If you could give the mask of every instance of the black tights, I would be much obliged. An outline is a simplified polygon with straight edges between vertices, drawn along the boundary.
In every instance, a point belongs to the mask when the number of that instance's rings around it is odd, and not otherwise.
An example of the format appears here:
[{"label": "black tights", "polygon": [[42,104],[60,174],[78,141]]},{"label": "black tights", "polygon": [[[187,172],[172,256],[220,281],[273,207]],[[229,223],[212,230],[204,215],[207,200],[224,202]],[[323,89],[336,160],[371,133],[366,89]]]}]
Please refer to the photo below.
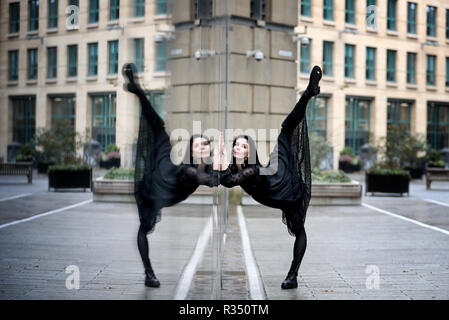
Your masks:
[{"label": "black tights", "polygon": [[149,256],[149,248],[147,236],[148,230],[145,226],[141,224],[138,231],[137,240],[138,248],[144,265],[145,271],[150,270],[152,270],[151,264]]},{"label": "black tights", "polygon": [[297,273],[305,252],[306,250],[307,243],[307,239],[305,229],[303,225],[302,228],[296,233],[296,237],[293,250],[293,260],[292,264],[291,271]]}]

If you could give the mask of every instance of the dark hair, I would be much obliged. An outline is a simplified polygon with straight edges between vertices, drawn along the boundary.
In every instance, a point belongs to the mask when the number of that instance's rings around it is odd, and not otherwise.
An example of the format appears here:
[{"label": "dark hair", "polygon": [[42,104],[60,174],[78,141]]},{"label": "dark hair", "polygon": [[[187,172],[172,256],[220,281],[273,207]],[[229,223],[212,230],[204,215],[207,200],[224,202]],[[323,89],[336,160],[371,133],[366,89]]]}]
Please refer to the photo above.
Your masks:
[{"label": "dark hair", "polygon": [[[204,138],[208,143],[210,147],[210,142],[209,138],[205,135],[201,134],[195,134],[191,136],[189,140],[189,143],[186,150],[183,163],[195,166],[199,165],[197,164],[195,164],[193,160],[192,148],[193,142],[196,138]],[[211,158],[212,156],[212,151],[211,149],[210,156]]]},{"label": "dark hair", "polygon": [[244,168],[249,167],[261,166],[258,156],[257,151],[256,145],[253,139],[248,135],[238,135],[238,136],[234,138],[232,146],[232,161],[229,167],[230,167],[231,172],[235,173],[239,170],[236,163],[236,159],[234,156],[234,147],[238,139],[243,138],[247,140],[248,141],[249,149],[248,158],[244,160],[243,166]]}]

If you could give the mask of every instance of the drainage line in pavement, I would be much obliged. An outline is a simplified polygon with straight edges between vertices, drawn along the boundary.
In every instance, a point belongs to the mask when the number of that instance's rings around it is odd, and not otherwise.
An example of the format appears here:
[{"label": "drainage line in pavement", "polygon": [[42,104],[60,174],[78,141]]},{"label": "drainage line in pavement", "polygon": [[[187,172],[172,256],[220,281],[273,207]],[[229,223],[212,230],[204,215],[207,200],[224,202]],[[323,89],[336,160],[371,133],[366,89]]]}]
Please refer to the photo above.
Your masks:
[{"label": "drainage line in pavement", "polygon": [[187,296],[195,274],[198,265],[202,259],[212,232],[212,215],[208,220],[200,235],[198,239],[193,253],[189,261],[184,269],[177,286],[175,290],[174,300],[185,300]]},{"label": "drainage line in pavement", "polygon": [[402,216],[385,210],[369,205],[364,203],[363,203],[362,202],[362,206],[391,216],[394,217],[413,223],[426,228],[432,229],[432,230],[441,232],[445,234],[449,235],[449,231],[440,228],[425,224],[421,222]]},{"label": "drainage line in pavement", "polygon": [[256,300],[265,300],[266,296],[257,265],[252,251],[248,233],[245,220],[242,208],[239,204],[237,207],[238,220],[241,233],[242,244],[245,261],[246,271],[248,278],[251,299]]},{"label": "drainage line in pavement", "polygon": [[29,221],[45,216],[46,216],[64,211],[89,203],[93,201],[94,200],[90,199],[76,204],[61,208],[43,213],[36,215],[23,219],[0,225],[0,229],[5,228],[9,226]]}]

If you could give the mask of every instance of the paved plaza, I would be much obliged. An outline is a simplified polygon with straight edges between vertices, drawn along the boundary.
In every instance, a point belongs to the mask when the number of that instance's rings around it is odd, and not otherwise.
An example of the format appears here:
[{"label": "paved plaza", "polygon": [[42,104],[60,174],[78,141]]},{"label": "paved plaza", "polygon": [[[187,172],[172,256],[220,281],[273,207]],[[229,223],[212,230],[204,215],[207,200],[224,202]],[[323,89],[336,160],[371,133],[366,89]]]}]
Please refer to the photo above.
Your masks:
[{"label": "paved plaza", "polygon": [[[62,192],[47,192],[47,176],[34,173],[32,186],[26,183],[26,177],[0,177],[0,299],[213,299],[250,299],[256,297],[251,281],[259,281],[263,299],[290,300],[324,299],[449,299],[449,182],[433,182],[431,190],[426,190],[424,180],[411,182],[410,196],[363,196],[362,206],[323,206],[310,208],[306,222],[308,245],[299,273],[299,288],[292,290],[282,290],[280,286],[290,266],[294,238],[290,236],[281,221],[281,211],[261,206],[230,206],[225,236],[221,246],[222,257],[219,263],[215,238],[222,209],[215,206],[184,203],[163,210],[161,221],[150,236],[150,254],[155,272],[161,282],[161,288],[145,288],[143,266],[136,246],[136,234],[139,224],[136,206],[131,203],[92,202],[92,193],[73,190]],[[73,268],[79,270],[79,288],[69,288],[74,275]],[[238,214],[239,210],[243,215],[246,228],[242,229]],[[355,174],[351,178],[363,182],[363,175]],[[250,252],[241,244],[249,238]],[[255,271],[247,265],[252,259],[256,267]],[[218,293],[215,286],[217,277],[221,280]]]}]

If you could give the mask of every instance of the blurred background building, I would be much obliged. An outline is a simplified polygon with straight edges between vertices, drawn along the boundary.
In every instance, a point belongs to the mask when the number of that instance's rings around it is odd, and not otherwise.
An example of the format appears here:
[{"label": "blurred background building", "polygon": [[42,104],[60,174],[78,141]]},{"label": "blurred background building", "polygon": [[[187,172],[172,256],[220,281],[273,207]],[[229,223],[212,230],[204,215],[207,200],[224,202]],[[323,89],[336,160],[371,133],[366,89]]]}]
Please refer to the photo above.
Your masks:
[{"label": "blurred background building", "polygon": [[83,0],[5,0],[0,4],[0,155],[6,159],[7,145],[14,142],[29,143],[37,127],[49,127],[57,119],[69,119],[74,129],[81,133],[88,129],[103,148],[114,142],[122,149],[122,165],[129,166],[132,159],[132,148],[138,133],[139,105],[136,98],[123,90],[123,79],[119,71],[125,62],[134,61],[139,71],[139,77],[156,109],[167,120],[169,129],[186,128],[191,132],[192,120],[201,120],[204,128],[213,127],[277,129],[307,85],[310,70],[316,64],[322,67],[321,95],[310,102],[308,110],[309,129],[325,137],[334,146],[333,163],[336,168],[339,151],[348,146],[359,152],[362,145],[386,135],[390,125],[397,124],[412,132],[426,134],[428,143],[437,150],[449,146],[449,2],[445,0],[410,1],[400,0],[302,0],[235,0],[231,1],[193,0]]}]

